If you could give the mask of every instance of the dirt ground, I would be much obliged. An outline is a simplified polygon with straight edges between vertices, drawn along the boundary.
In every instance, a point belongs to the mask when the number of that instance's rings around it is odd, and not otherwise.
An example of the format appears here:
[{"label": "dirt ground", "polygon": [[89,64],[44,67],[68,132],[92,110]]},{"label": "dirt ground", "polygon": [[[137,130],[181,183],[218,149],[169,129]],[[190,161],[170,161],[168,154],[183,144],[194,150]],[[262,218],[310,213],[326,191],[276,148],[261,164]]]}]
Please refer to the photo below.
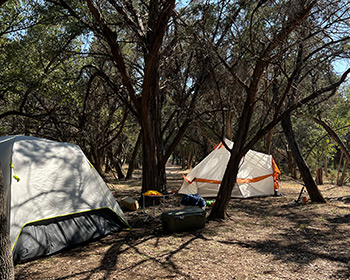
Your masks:
[{"label": "dirt ground", "polygon": [[[148,207],[146,215],[142,210],[125,212],[132,229],[107,236],[99,240],[60,252],[52,256],[21,264],[15,266],[16,279],[143,279],[147,280],[166,279],[299,279],[350,279],[350,186],[323,185],[319,187],[327,202],[327,204],[295,203],[302,186],[292,181],[287,181],[282,178],[280,186],[281,197],[271,197],[248,199],[231,199],[228,211],[230,218],[222,222],[209,221],[203,229],[189,232],[169,234],[163,232],[159,218],[146,218],[148,214],[160,214],[152,207]],[[125,196],[138,198],[140,190],[140,176],[130,181],[114,182],[111,176],[109,185],[118,201]],[[178,168],[169,166],[168,171],[168,190],[176,190],[181,186],[182,178]],[[179,208],[179,197],[167,201],[167,208]],[[208,214],[211,208],[206,208]]]}]

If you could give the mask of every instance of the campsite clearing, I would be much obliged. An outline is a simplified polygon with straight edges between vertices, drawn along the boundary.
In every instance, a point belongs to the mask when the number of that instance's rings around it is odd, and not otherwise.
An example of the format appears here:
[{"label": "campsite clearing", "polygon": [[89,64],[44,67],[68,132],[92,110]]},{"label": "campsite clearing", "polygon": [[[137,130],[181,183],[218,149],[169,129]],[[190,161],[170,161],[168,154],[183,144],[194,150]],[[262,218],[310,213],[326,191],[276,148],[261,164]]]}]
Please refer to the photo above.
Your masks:
[{"label": "campsite clearing", "polygon": [[[327,279],[350,279],[350,252],[347,247],[350,242],[350,186],[322,185],[320,189],[328,204],[295,204],[294,201],[298,196],[302,186],[290,181],[284,181],[282,176],[280,191],[285,196],[279,197],[267,197],[247,199],[231,199],[228,211],[231,218],[223,222],[211,221],[207,223],[204,229],[191,232],[168,234],[163,233],[159,220],[153,219],[144,220],[143,210],[124,212],[132,228],[131,232],[125,231],[113,234],[91,243],[58,253],[52,256],[15,266],[16,279],[175,279]],[[137,198],[141,182],[138,178],[127,182],[109,184],[117,199],[128,196]],[[172,167],[168,169],[169,190],[177,190],[182,182],[182,177],[178,168]]]}]

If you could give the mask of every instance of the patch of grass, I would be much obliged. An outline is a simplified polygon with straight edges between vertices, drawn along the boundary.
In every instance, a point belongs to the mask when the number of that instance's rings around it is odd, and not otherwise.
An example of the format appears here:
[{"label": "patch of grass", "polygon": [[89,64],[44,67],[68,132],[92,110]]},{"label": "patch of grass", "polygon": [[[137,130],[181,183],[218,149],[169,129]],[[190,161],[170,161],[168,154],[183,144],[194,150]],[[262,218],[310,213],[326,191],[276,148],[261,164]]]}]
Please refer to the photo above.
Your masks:
[{"label": "patch of grass", "polygon": [[225,227],[225,226],[219,229],[221,232],[231,232],[235,230],[231,227]]},{"label": "patch of grass", "polygon": [[306,229],[308,226],[308,224],[301,223],[300,225],[299,223],[299,228],[302,229]]}]

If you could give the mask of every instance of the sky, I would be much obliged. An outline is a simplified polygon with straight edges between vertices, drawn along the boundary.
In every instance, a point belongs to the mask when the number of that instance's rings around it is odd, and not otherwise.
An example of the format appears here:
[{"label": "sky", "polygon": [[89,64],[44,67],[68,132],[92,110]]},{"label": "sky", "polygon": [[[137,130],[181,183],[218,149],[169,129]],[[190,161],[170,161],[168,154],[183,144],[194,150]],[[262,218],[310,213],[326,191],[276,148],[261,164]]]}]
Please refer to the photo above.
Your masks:
[{"label": "sky", "polygon": [[333,66],[337,74],[341,74],[345,72],[350,66],[350,60],[344,59],[343,59],[333,62]]}]

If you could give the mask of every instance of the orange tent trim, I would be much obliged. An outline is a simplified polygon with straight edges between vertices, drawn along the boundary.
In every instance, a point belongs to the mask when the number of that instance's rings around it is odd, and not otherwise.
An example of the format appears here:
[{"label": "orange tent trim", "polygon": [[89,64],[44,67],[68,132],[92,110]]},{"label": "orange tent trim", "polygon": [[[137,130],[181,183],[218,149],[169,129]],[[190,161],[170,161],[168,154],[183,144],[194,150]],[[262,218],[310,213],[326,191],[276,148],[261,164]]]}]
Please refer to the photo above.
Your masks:
[{"label": "orange tent trim", "polygon": [[[278,175],[282,173],[281,172],[278,167],[273,158],[272,159],[272,165],[273,173],[253,178],[248,178],[244,179],[238,178],[237,181],[238,184],[248,183],[252,183],[260,181],[271,176],[273,176],[274,180],[274,188],[276,191],[279,187],[278,179]],[[184,178],[185,181],[190,184],[193,182],[199,182],[215,184],[221,184],[222,181],[218,180],[205,179],[201,178],[195,178],[191,181],[183,174],[182,174]],[[214,150],[218,147],[220,148],[224,146],[221,142],[216,146],[215,145]]]},{"label": "orange tent trim", "polygon": [[274,175],[274,173],[266,175],[265,175],[253,178],[241,179],[237,179],[237,183],[241,184],[246,183],[252,183],[260,181],[266,178]]},{"label": "orange tent trim", "polygon": [[221,181],[217,180],[205,179],[200,178],[196,178],[191,182],[195,181],[198,182],[202,182],[216,184],[221,184]]},{"label": "orange tent trim", "polygon": [[[248,183],[252,183],[260,181],[270,176],[274,176],[274,172],[273,174],[270,174],[253,178],[239,179],[237,179],[237,183],[239,184]],[[187,179],[185,175],[183,175],[184,178],[186,182],[190,184],[193,182],[199,182],[215,184],[221,184],[222,181],[218,180],[205,179],[201,178],[195,178],[191,181]]]},{"label": "orange tent trim", "polygon": [[219,149],[225,146],[222,144],[224,143],[220,142],[215,146],[214,145],[213,150],[216,150],[218,148]]}]

